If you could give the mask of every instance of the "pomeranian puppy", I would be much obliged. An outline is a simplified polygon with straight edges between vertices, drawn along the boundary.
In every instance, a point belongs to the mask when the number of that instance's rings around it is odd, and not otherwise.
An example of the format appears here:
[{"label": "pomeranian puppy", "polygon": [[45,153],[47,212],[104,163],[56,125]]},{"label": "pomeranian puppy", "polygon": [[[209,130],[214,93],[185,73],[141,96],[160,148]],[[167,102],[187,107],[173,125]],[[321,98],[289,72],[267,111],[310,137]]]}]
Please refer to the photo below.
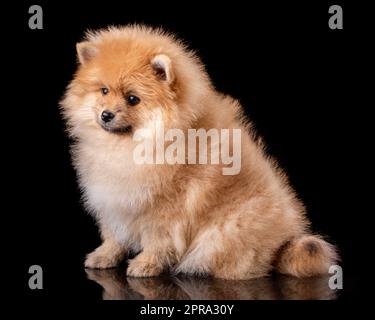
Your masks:
[{"label": "pomeranian puppy", "polygon": [[[172,35],[144,26],[134,25],[88,33],[84,41],[76,45],[79,67],[60,104],[69,134],[73,138],[72,156],[86,208],[96,219],[104,243],[86,257],[86,268],[111,268],[117,266],[128,252],[136,253],[136,257],[128,262],[127,275],[137,277],[156,276],[167,270],[177,273],[209,275],[225,279],[246,279],[268,275],[271,270],[300,277],[328,273],[329,266],[337,260],[335,248],[320,237],[309,232],[309,225],[304,208],[289,185],[286,177],[274,161],[266,155],[260,142],[255,137],[250,123],[245,120],[238,102],[229,96],[218,94],[198,57]],[[224,129],[241,130],[241,153],[233,155],[241,166],[234,174],[223,174],[223,168],[228,168],[228,162],[196,163],[138,163],[133,156],[140,137],[149,141],[155,139],[156,129],[161,123],[165,130],[175,128],[187,136],[190,129]],[[193,144],[184,144],[182,158],[202,152]],[[233,153],[237,140],[226,139],[227,149]],[[221,140],[219,145],[208,147],[208,151],[215,149],[225,149]],[[155,154],[155,143],[151,151]]]}]

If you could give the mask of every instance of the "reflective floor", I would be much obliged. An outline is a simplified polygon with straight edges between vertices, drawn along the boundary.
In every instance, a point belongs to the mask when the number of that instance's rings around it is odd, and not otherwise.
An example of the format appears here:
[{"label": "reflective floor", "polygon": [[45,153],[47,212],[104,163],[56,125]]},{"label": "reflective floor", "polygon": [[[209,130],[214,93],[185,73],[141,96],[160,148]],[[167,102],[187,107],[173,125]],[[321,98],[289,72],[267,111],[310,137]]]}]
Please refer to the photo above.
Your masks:
[{"label": "reflective floor", "polygon": [[235,281],[209,278],[177,277],[164,276],[149,278],[127,278],[123,269],[112,269],[108,270],[86,270],[88,278],[101,286],[103,290],[102,297],[106,300],[134,300],[145,299],[170,300],[189,299],[198,300],[202,299],[207,300],[303,300],[311,299],[316,300],[331,300],[337,298],[335,291],[330,289],[328,285],[328,277],[319,277],[300,279],[292,277],[277,275],[270,277],[249,280]]}]

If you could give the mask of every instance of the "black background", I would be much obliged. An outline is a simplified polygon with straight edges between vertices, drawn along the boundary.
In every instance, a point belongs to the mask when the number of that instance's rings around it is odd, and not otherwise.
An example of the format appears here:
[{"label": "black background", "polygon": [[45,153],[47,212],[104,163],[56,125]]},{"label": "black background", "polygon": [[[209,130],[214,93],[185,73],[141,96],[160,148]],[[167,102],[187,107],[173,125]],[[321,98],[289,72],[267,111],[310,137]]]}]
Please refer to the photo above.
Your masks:
[{"label": "black background", "polygon": [[[362,267],[365,263],[363,229],[368,211],[361,200],[366,191],[359,179],[364,174],[362,130],[367,130],[361,111],[368,106],[364,98],[370,87],[365,80],[369,58],[366,19],[360,19],[364,13],[361,7],[343,1],[332,3],[296,2],[266,1],[262,4],[235,2],[207,4],[190,2],[104,1],[100,2],[24,1],[5,12],[12,17],[7,53],[11,56],[3,63],[11,70],[5,87],[11,108],[2,107],[9,126],[7,133],[9,167],[4,168],[5,173],[12,173],[5,201],[12,204],[11,231],[21,235],[11,240],[11,258],[23,293],[30,298],[100,299],[101,287],[86,279],[83,264],[85,254],[93,250],[100,242],[94,222],[83,210],[74,172],[70,163],[68,142],[58,108],[58,102],[76,67],[75,44],[81,40],[85,30],[135,22],[164,27],[184,39],[201,57],[217,89],[240,100],[248,115],[267,144],[269,153],[276,157],[289,176],[292,184],[307,207],[314,231],[327,235],[340,250],[344,272],[344,289],[340,296],[343,300],[361,297],[358,287]],[[44,272],[44,289],[31,291],[27,287],[28,267],[33,264],[42,265]],[[328,9],[331,4],[342,4],[344,11],[344,30],[329,30],[328,25]],[[31,4],[41,4],[44,15],[44,30],[30,30],[28,26],[28,9]]]}]

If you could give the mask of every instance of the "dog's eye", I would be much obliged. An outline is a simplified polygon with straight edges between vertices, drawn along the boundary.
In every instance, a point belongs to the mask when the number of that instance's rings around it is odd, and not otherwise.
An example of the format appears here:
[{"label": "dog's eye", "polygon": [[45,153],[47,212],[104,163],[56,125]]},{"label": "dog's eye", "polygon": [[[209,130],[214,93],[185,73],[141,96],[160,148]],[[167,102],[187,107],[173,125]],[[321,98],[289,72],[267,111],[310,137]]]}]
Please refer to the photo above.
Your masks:
[{"label": "dog's eye", "polygon": [[128,95],[126,98],[127,103],[131,106],[135,106],[136,105],[140,102],[140,98],[139,98],[136,96],[132,95]]},{"label": "dog's eye", "polygon": [[107,95],[109,93],[109,89],[105,87],[101,88],[101,91],[103,95]]}]

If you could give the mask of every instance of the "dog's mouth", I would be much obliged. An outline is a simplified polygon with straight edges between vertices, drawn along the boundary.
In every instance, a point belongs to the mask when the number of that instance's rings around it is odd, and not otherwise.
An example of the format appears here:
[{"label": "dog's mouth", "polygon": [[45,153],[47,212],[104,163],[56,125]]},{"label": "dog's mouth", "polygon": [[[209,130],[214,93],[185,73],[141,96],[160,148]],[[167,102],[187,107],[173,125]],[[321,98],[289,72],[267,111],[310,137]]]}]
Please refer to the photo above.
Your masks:
[{"label": "dog's mouth", "polygon": [[107,126],[103,124],[101,124],[101,127],[108,132],[110,132],[116,134],[128,134],[132,132],[132,126],[130,125],[118,127]]}]

